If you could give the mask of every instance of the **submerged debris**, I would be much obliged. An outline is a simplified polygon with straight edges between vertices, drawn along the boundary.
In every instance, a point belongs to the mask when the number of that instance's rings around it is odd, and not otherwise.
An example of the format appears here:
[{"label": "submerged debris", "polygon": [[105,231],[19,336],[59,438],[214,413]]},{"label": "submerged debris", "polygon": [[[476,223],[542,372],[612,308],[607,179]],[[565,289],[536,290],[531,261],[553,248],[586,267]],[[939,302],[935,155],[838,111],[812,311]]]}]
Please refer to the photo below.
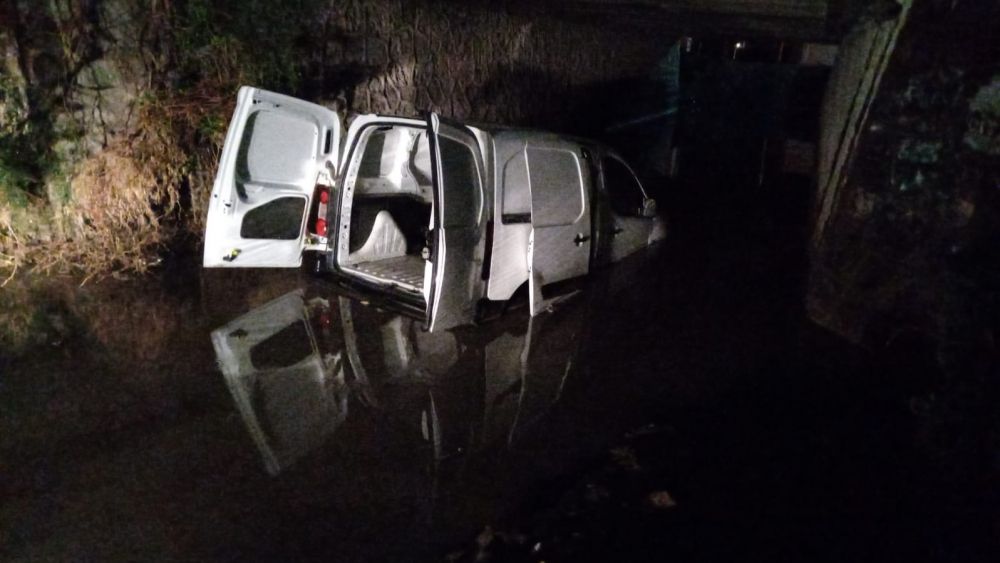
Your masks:
[{"label": "submerged debris", "polygon": [[626,470],[633,471],[638,471],[642,469],[638,462],[634,450],[629,447],[620,447],[611,450],[610,453],[615,463]]},{"label": "submerged debris", "polygon": [[673,449],[671,427],[648,424],[624,434],[622,441],[597,460],[590,470],[574,478],[565,485],[565,490],[542,508],[532,507],[527,514],[514,514],[506,521],[487,526],[476,535],[465,550],[451,553],[444,558],[449,562],[520,561],[563,561],[602,560],[598,553],[612,545],[624,545],[623,549],[628,552],[628,541],[623,537],[634,533],[643,534],[652,521],[660,522],[660,518],[674,519],[679,509],[673,494],[664,487],[673,457],[660,455],[664,449]]},{"label": "submerged debris", "polygon": [[652,507],[659,509],[667,509],[675,507],[677,504],[668,491],[662,490],[652,492],[648,495],[647,500]]}]

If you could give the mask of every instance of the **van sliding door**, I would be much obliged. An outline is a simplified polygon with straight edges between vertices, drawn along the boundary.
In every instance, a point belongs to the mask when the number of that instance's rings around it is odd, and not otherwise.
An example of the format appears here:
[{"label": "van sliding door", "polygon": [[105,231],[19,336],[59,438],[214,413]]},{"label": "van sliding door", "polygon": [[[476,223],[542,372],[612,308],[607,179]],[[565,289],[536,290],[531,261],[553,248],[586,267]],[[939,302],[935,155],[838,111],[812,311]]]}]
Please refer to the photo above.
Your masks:
[{"label": "van sliding door", "polygon": [[589,168],[580,161],[580,147],[557,140],[532,141],[525,147],[531,200],[532,231],[529,236],[528,252],[530,308],[532,316],[544,309],[543,286],[588,274],[591,248],[591,216],[589,202],[589,188],[591,184]]}]

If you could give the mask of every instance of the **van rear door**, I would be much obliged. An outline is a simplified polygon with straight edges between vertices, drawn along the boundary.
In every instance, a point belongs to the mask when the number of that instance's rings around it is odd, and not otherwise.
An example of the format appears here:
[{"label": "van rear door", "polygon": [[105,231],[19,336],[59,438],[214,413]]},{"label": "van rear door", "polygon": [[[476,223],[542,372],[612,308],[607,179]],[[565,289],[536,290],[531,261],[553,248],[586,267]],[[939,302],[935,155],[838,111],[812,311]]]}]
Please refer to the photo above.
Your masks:
[{"label": "van rear door", "polygon": [[239,92],[237,105],[228,130],[210,200],[206,226],[203,265],[207,267],[298,267],[301,263],[303,249],[310,247],[325,247],[325,235],[325,225],[306,225],[307,214],[312,208],[319,183],[328,186],[335,173],[340,147],[341,121],[336,113],[324,107],[287,96],[249,87],[242,87]]},{"label": "van rear door", "polygon": [[[484,203],[485,167],[478,141],[472,132],[464,126],[442,122],[436,113],[428,117],[428,123],[434,192],[432,247],[430,251],[430,265],[427,269],[430,279],[427,301],[427,326],[430,331],[442,330],[473,321],[483,285],[481,247],[484,227],[483,212]],[[429,284],[425,274],[425,287]]]}]

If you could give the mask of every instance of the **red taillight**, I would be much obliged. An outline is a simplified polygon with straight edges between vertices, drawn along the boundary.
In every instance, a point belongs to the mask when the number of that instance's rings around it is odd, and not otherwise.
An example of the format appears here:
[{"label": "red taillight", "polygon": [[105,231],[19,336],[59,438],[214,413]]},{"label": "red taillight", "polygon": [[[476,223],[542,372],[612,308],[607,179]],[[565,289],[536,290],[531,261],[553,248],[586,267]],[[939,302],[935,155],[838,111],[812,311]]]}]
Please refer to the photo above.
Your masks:
[{"label": "red taillight", "polygon": [[319,201],[316,209],[316,219],[314,229],[315,234],[321,237],[326,237],[328,229],[326,219],[328,211],[328,205],[330,197],[329,191],[326,187],[320,186],[316,186],[316,199]]}]

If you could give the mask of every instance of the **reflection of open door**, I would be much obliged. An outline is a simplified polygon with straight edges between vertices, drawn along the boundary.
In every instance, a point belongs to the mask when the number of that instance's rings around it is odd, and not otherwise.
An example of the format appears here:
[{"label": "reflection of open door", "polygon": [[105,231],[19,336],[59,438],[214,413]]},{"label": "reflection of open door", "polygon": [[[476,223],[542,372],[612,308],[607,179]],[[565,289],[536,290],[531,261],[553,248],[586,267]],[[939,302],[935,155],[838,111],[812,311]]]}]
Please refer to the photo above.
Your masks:
[{"label": "reflection of open door", "polygon": [[429,330],[437,331],[472,322],[475,317],[475,309],[483,282],[481,278],[482,266],[481,248],[483,229],[482,215],[485,168],[477,140],[467,128],[441,122],[436,114],[430,114],[429,124],[434,190],[433,227],[436,234],[425,279],[430,274],[430,288],[427,306],[427,322]]},{"label": "reflection of open door", "polygon": [[269,473],[276,474],[325,441],[347,416],[347,391],[340,351],[322,357],[309,323],[308,306],[300,289],[270,302],[213,331],[211,335],[219,366],[251,437],[258,448]]},{"label": "reflection of open door", "polygon": [[306,217],[318,181],[327,175],[327,166],[336,167],[339,149],[340,122],[337,114],[323,107],[287,96],[243,86],[227,134],[209,204],[203,261],[204,267],[296,267],[301,263],[302,251],[307,246]]},{"label": "reflection of open door", "polygon": [[581,336],[585,325],[587,309],[578,302],[577,306],[560,308],[554,315],[530,318],[524,350],[522,354],[523,376],[517,403],[517,413],[509,431],[508,443],[512,447],[532,434],[554,405],[561,397],[568,380],[574,371],[581,342]]},{"label": "reflection of open door", "polygon": [[529,297],[531,314],[535,315],[545,308],[544,286],[588,274],[591,245],[591,224],[588,188],[591,184],[589,168],[580,161],[579,148],[559,141],[531,141],[526,149],[531,200],[532,229],[528,243]]},{"label": "reflection of open door", "polygon": [[506,331],[485,345],[484,350],[485,395],[484,400],[483,431],[483,441],[487,444],[499,441],[509,443],[510,432],[517,418],[520,393],[524,383],[527,356],[525,352],[530,346],[531,327],[529,323],[526,334],[514,334]]},{"label": "reflection of open door", "polygon": [[586,308],[579,305],[574,307],[560,308],[555,314],[529,318],[524,334],[505,332],[484,346],[484,372],[486,376],[484,420],[484,441],[489,444],[502,436],[508,447],[512,447],[531,432],[560,398],[575,366],[586,321]]}]

